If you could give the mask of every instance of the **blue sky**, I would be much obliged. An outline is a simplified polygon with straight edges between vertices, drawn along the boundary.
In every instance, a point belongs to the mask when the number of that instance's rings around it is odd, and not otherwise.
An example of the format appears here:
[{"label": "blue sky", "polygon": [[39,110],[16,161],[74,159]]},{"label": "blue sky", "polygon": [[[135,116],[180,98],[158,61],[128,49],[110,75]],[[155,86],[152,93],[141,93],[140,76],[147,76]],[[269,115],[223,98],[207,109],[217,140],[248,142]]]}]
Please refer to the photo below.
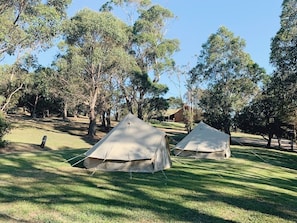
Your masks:
[{"label": "blue sky", "polygon": [[[174,54],[174,58],[177,65],[182,66],[187,65],[190,69],[196,64],[196,55],[200,53],[202,44],[206,42],[209,36],[217,31],[220,26],[225,26],[232,32],[246,41],[246,45],[245,52],[249,53],[254,62],[258,63],[262,67],[269,73],[273,70],[269,63],[270,46],[271,38],[275,36],[280,27],[280,18],[282,0],[183,0],[151,0],[155,4],[159,4],[173,12],[177,18],[170,21],[167,26],[166,38],[175,39],[179,39],[180,43],[180,51]],[[166,97],[175,96],[183,96],[186,92],[184,78],[179,79],[173,76],[162,75],[160,82],[168,85],[170,89]],[[97,11],[106,0],[72,0],[72,3],[68,10],[70,16],[72,16],[78,11],[84,8],[90,8]],[[50,65],[56,50],[54,48],[46,53],[41,54],[39,59],[41,64]]]}]

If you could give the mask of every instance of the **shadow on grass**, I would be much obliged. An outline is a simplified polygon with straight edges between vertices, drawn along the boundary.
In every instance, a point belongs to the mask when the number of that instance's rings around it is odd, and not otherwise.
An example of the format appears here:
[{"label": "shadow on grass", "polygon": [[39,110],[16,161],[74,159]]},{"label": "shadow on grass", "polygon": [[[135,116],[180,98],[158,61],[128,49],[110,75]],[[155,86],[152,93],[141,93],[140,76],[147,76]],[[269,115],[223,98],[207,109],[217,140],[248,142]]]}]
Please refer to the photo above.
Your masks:
[{"label": "shadow on grass", "polygon": [[285,151],[281,151],[273,149],[262,148],[250,146],[245,147],[239,146],[234,146],[232,150],[232,155],[236,158],[246,159],[250,161],[255,161],[262,162],[275,166],[283,167],[295,170],[297,170],[297,155],[294,153],[289,153]]},{"label": "shadow on grass", "polygon": [[[131,213],[143,210],[154,213],[162,222],[167,221],[208,222],[225,222],[221,218],[205,214],[194,208],[190,208],[164,197],[153,196],[143,188],[147,186],[154,190],[166,190],[168,187],[166,181],[162,173],[150,174],[133,174],[133,179],[129,179],[129,174],[125,173],[107,173],[97,172],[92,178],[79,168],[72,168],[73,173],[68,173],[69,169],[66,170],[50,165],[59,162],[65,161],[63,157],[68,157],[74,150],[64,150],[64,151],[44,153],[38,159],[38,154],[31,159],[23,157],[19,154],[11,154],[1,158],[3,165],[0,171],[0,175],[9,173],[11,179],[15,179],[20,182],[27,179],[35,179],[30,185],[7,183],[2,187],[0,199],[1,203],[12,203],[18,200],[25,200],[29,203],[46,205],[48,209],[55,205],[61,205],[80,206],[80,210],[90,213],[94,216],[99,214],[111,219],[109,220],[120,218],[124,221],[137,221]],[[130,214],[118,213],[111,211],[119,209],[129,210]],[[50,163],[39,163],[39,161],[44,162],[45,159],[51,159]],[[6,214],[2,213],[0,218],[5,219]],[[106,211],[102,206],[110,207]],[[107,195],[112,193],[112,197]]]},{"label": "shadow on grass", "polygon": [[[71,167],[71,162],[67,163],[66,160],[86,151],[63,148],[63,150],[32,154],[28,157],[21,154],[0,155],[1,168],[0,176],[9,174],[9,182],[2,184],[0,194],[0,203],[12,203],[19,200],[23,200],[37,205],[41,204],[49,210],[60,211],[55,206],[65,206],[75,209],[79,208],[80,214],[87,213],[90,218],[101,217],[114,221],[139,222],[143,216],[136,214],[143,211],[151,213],[157,217],[156,221],[163,222],[181,221],[186,222],[239,222],[226,219],[206,213],[197,203],[219,203],[245,210],[258,212],[293,221],[297,218],[296,197],[287,193],[276,192],[261,186],[269,183],[270,186],[295,191],[297,184],[296,180],[287,181],[283,179],[253,175],[245,172],[249,166],[245,164],[239,166],[230,159],[224,161],[202,160],[193,160],[181,159],[175,162],[173,168],[166,171],[167,180],[160,172],[153,174],[134,173],[131,180],[128,173],[114,172],[97,172],[91,177],[88,171],[81,168]],[[239,159],[246,159],[252,162],[258,162],[258,158],[243,149],[236,148],[232,151]],[[224,188],[228,191],[246,191],[240,196],[235,196],[217,189]],[[276,154],[269,154],[264,152],[260,154],[271,161]],[[21,183],[29,179],[33,180],[30,185]],[[7,214],[3,213],[0,218],[5,220]],[[284,158],[288,155],[284,154]]]},{"label": "shadow on grass", "polygon": [[44,148],[40,148],[42,147],[38,144],[25,143],[15,142],[8,142],[6,146],[4,148],[0,148],[0,154],[18,153],[19,152],[41,152],[50,151],[51,149],[45,146]]},{"label": "shadow on grass", "polygon": [[[69,148],[63,148],[61,155],[69,165],[73,167],[84,169],[86,169],[83,164],[83,162],[85,157],[84,153],[88,150],[84,149],[77,149],[73,150]],[[66,151],[68,152],[63,152]]]},{"label": "shadow on grass", "polygon": [[3,222],[19,222],[26,223],[30,223],[30,221],[28,221],[17,219],[4,213],[0,213],[0,221]]},{"label": "shadow on grass", "polygon": [[78,119],[77,121],[74,119],[70,121],[68,120],[64,120],[61,118],[54,117],[46,118],[38,118],[34,119],[28,116],[19,116],[17,115],[13,116],[14,115],[10,116],[10,120],[13,122],[13,126],[16,128],[32,128],[49,131],[50,132],[59,133],[63,132],[71,135],[79,137],[84,141],[89,144],[93,145],[94,144],[99,140],[107,133],[98,127],[98,135],[99,136],[94,139],[87,136],[88,127],[88,123],[87,122],[83,122]]},{"label": "shadow on grass", "polygon": [[171,132],[167,132],[169,133],[165,133],[169,136],[169,143],[173,145],[171,146],[174,146],[186,136],[186,134],[185,133],[181,133],[175,132],[177,133]]}]

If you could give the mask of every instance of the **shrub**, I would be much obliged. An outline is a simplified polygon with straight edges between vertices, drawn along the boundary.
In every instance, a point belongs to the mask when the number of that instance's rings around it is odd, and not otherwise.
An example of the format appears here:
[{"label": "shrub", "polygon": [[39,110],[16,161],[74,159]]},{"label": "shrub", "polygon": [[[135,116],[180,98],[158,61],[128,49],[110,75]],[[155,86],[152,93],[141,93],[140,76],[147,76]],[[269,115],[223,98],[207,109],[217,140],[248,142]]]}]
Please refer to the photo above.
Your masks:
[{"label": "shrub", "polygon": [[4,147],[5,145],[5,141],[3,140],[3,136],[7,133],[9,132],[11,126],[10,125],[10,124],[2,113],[0,111],[0,147]]}]

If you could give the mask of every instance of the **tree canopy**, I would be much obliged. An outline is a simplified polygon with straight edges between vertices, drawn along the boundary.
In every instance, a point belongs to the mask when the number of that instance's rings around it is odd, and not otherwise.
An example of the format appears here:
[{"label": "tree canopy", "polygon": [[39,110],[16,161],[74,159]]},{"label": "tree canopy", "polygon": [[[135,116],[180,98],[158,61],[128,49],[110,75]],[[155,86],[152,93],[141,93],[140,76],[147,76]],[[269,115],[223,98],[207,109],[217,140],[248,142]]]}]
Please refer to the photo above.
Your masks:
[{"label": "tree canopy", "polygon": [[202,45],[202,49],[196,65],[189,73],[189,85],[200,84],[200,88],[202,87],[201,80],[207,88],[204,92],[200,101],[200,105],[205,112],[204,116],[210,124],[225,131],[226,133],[230,133],[231,119],[232,115],[242,108],[244,104],[248,103],[256,92],[257,88],[257,84],[260,80],[265,71],[259,65],[252,61],[250,55],[245,52],[244,53],[245,41],[239,37],[234,36],[234,34],[225,27],[220,27],[216,33],[210,35],[206,43]]},{"label": "tree canopy", "polygon": [[[162,75],[179,75],[173,56],[179,49],[179,40],[166,38],[166,28],[169,21],[175,18],[173,12],[149,0],[107,0],[98,11],[83,8],[70,18],[67,15],[67,8],[72,0],[34,0],[26,1],[20,0],[6,1],[0,0],[0,60],[12,56],[15,60],[13,64],[0,66],[0,110],[6,112],[18,105],[24,105],[33,116],[51,106],[57,112],[61,112],[65,120],[70,112],[75,116],[79,110],[88,115],[90,121],[88,131],[89,136],[94,137],[96,133],[96,120],[100,119],[102,126],[110,127],[110,117],[112,113],[116,118],[128,112],[136,114],[141,120],[160,116],[162,112],[170,107],[187,107],[191,111],[199,111],[199,119],[203,118],[212,126],[229,133],[233,125],[249,132],[262,133],[271,135],[269,128],[272,118],[276,122],[297,125],[297,55],[296,51],[297,37],[297,0],[283,0],[280,22],[280,28],[271,41],[270,61],[274,68],[273,72],[269,74],[255,62],[245,50],[246,45],[245,40],[235,34],[226,27],[219,27],[216,32],[211,34],[202,46],[195,65],[183,72],[188,74],[186,82],[187,92],[185,97],[188,104],[184,103],[180,93],[179,98],[164,98],[169,89],[167,85],[159,82]],[[57,47],[58,53],[50,66],[44,67],[38,62],[38,54],[52,46]],[[185,112],[188,127],[193,125],[193,112]],[[115,15],[117,9],[123,9],[129,19],[121,19]]]},{"label": "tree canopy", "polygon": [[272,64],[275,68],[269,88],[274,101],[280,102],[274,106],[277,111],[275,115],[280,119],[286,122],[293,122],[297,123],[297,53],[296,49],[297,43],[297,0],[284,0],[282,6],[282,12],[280,18],[280,23],[281,27],[272,40],[271,45],[271,49],[270,60]]}]

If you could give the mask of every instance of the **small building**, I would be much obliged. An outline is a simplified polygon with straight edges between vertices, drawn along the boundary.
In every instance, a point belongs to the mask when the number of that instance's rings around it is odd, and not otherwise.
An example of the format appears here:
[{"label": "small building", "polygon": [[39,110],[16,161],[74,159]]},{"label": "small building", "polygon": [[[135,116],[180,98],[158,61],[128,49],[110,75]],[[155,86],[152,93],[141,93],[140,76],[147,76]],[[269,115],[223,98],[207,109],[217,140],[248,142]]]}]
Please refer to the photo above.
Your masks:
[{"label": "small building", "polygon": [[[169,109],[165,112],[164,117],[165,121],[179,122],[183,122],[187,119],[186,118],[185,112],[190,110],[191,107],[186,105],[182,107],[184,108],[173,109]],[[193,109],[194,117],[194,122],[198,122],[200,121],[202,116],[202,112],[198,109]]]},{"label": "small building", "polygon": [[183,108],[179,108],[177,109],[168,109],[165,113],[164,115],[165,121],[182,122],[184,121],[184,119]]}]

